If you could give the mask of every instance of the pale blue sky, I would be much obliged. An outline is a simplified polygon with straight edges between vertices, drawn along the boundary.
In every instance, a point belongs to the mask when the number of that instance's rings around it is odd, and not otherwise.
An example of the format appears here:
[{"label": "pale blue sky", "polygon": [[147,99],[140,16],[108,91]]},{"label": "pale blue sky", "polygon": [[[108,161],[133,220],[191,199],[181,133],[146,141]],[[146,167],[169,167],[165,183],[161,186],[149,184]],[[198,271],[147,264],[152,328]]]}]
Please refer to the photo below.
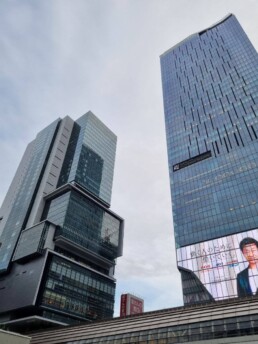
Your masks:
[{"label": "pale blue sky", "polygon": [[[145,299],[145,310],[152,310],[182,305],[180,278],[176,268],[175,260],[164,125],[159,55],[189,35],[212,25],[230,12],[235,14],[256,48],[258,47],[258,0],[86,0],[8,0],[0,2],[0,113],[1,119],[0,144],[2,159],[0,174],[1,182],[0,201],[2,201],[26,146],[42,128],[58,117],[70,116],[75,119],[89,110],[93,112],[118,135],[117,157],[111,208],[125,219],[124,256],[118,259],[116,271],[117,283],[117,298],[123,292],[133,293]],[[119,305],[117,301],[115,314],[118,315]]]}]

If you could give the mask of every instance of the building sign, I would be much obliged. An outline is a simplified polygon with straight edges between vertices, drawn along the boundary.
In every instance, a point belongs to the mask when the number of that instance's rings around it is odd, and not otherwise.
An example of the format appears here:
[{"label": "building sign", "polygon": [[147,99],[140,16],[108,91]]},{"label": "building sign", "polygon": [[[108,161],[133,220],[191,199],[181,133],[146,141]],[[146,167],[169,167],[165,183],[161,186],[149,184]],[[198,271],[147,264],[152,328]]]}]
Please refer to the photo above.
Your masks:
[{"label": "building sign", "polygon": [[181,169],[196,163],[211,157],[211,151],[207,151],[207,152],[201,154],[186,160],[176,164],[173,166],[173,170],[174,172]]},{"label": "building sign", "polygon": [[257,290],[258,286],[258,230],[254,229],[249,231],[211,240],[177,249],[178,266],[188,270],[192,271],[214,299],[219,300],[232,297],[253,295],[258,294]]},{"label": "building sign", "polygon": [[126,312],[127,296],[127,294],[123,294],[121,295],[120,308],[120,317],[123,317],[127,315]]},{"label": "building sign", "polygon": [[120,317],[131,315],[140,314],[144,312],[144,300],[131,294],[122,294],[121,296],[120,313]]}]

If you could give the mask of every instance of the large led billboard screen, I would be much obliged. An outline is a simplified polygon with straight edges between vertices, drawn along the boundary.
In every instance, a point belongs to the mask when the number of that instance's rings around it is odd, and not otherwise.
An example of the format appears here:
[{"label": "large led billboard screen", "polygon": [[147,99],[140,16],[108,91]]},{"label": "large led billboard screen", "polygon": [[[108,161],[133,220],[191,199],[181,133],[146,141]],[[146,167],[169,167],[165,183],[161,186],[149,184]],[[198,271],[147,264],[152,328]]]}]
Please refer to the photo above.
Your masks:
[{"label": "large led billboard screen", "polygon": [[254,295],[257,293],[258,283],[258,229],[252,230],[220,238],[207,241],[177,249],[178,266],[194,273],[195,275],[210,294],[215,301],[232,297]]}]

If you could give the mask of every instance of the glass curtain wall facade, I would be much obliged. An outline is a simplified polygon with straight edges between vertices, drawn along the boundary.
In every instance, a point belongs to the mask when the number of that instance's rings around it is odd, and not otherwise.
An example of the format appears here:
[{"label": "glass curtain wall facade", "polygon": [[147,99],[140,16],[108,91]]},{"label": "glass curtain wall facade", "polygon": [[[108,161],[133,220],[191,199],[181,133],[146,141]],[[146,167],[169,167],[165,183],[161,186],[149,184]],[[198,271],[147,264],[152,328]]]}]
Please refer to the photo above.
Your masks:
[{"label": "glass curtain wall facade", "polygon": [[45,218],[59,226],[56,232],[56,237],[61,236],[83,247],[112,261],[119,255],[119,234],[120,222],[117,218],[98,206],[95,202],[86,198],[81,194],[73,190],[67,192],[51,201],[50,200],[49,209]]},{"label": "glass curtain wall facade", "polygon": [[122,255],[123,237],[123,219],[109,209],[110,205],[117,137],[91,111],[74,121],[70,118],[58,119],[38,134],[35,140],[29,144],[0,211],[1,220],[0,255],[0,322],[11,329],[19,323],[22,331],[23,321],[25,326],[43,327],[58,324],[65,325],[112,317],[113,313],[116,282],[114,275],[116,258]]},{"label": "glass curtain wall facade", "polygon": [[10,212],[0,239],[1,244],[0,255],[0,271],[5,272],[8,268],[19,236],[28,215],[28,211],[30,208],[33,201],[33,196],[45,167],[45,162],[47,159],[55,136],[59,121],[57,120],[39,133],[34,141],[28,146],[23,159],[27,161],[24,164],[24,172],[22,176],[22,182],[17,187],[16,194]]},{"label": "glass curtain wall facade", "polygon": [[110,205],[116,149],[116,137],[93,113],[89,112],[77,120],[73,130],[72,138],[72,142],[63,167],[59,182],[59,186],[67,182],[74,181],[81,185],[90,192],[100,198],[109,205]]},{"label": "glass curtain wall facade", "polygon": [[42,295],[41,302],[42,306],[50,307],[55,309],[58,311],[66,311],[70,316],[73,315],[78,316],[82,318],[86,316],[90,319],[101,319],[110,318],[113,316],[113,312],[115,289],[115,282],[103,276],[97,275],[92,271],[85,269],[81,266],[75,265],[60,257],[53,255],[49,261],[49,265],[47,269],[46,279]]},{"label": "glass curtain wall facade", "polygon": [[198,33],[194,34],[161,55],[161,66],[169,167],[174,226],[178,266],[182,277],[184,304],[223,299],[233,297],[255,295],[258,286],[257,269],[253,269],[243,246],[243,239],[249,238],[247,248],[253,247],[252,259],[256,264],[258,233],[258,166],[257,162],[258,152],[258,57],[257,53],[234,15],[230,14],[218,23]]}]

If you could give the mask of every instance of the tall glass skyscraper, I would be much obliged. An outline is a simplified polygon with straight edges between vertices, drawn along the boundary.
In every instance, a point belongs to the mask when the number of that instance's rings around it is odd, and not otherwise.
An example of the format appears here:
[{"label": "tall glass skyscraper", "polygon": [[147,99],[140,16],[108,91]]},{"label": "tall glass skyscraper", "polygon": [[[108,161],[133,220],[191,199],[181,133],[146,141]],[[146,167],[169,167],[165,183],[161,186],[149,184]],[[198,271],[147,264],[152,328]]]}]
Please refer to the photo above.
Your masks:
[{"label": "tall glass skyscraper", "polygon": [[88,112],[75,122],[69,117],[58,119],[42,130],[28,146],[4,201],[0,211],[0,322],[14,329],[50,326],[58,324],[65,325],[106,318],[113,316],[115,286],[114,271],[117,257],[122,256],[123,232],[123,219],[109,209],[110,205],[117,138],[92,112]]},{"label": "tall glass skyscraper", "polygon": [[194,34],[161,55],[161,64],[166,130],[174,225],[178,267],[181,273],[184,299],[185,304],[253,295],[257,294],[258,280],[258,161],[258,57],[257,53],[234,15],[230,14],[218,23],[198,33]]}]

